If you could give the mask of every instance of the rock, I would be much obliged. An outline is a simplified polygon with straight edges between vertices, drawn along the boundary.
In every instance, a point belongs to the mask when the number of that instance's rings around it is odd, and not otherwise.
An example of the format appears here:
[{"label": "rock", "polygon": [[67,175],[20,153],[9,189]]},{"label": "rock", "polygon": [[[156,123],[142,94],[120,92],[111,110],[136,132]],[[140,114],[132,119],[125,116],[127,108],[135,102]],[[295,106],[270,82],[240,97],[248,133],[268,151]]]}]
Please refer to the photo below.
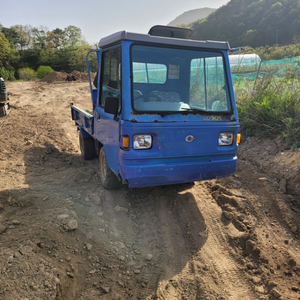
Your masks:
[{"label": "rock", "polygon": [[141,270],[139,269],[135,269],[134,272],[136,274],[140,274]]},{"label": "rock", "polygon": [[116,244],[115,245],[120,249],[126,249],[126,247],[124,243],[118,241],[114,243]]},{"label": "rock", "polygon": [[294,226],[290,226],[292,227],[290,228],[292,232],[292,233],[296,233],[298,229],[297,226],[293,225]]},{"label": "rock", "polygon": [[274,287],[271,291],[271,294],[276,298],[280,298],[281,297],[281,293],[275,288]]},{"label": "rock", "polygon": [[110,292],[110,288],[106,286],[101,286],[101,290],[102,289],[105,294],[106,292],[106,294]]},{"label": "rock", "polygon": [[255,277],[251,277],[253,278],[251,279],[254,284],[258,284],[261,283],[261,278],[257,276],[253,276]]},{"label": "rock", "polygon": [[76,229],[78,228],[78,224],[77,220],[74,219],[70,220],[66,225],[65,223],[64,227],[67,231],[71,231]]},{"label": "rock", "polygon": [[17,220],[13,220],[12,223],[14,225],[20,225],[21,223],[21,222]]},{"label": "rock", "polygon": [[1,203],[0,205],[0,211],[5,209],[4,208],[4,207]]},{"label": "rock", "polygon": [[101,205],[101,201],[100,197],[96,194],[90,194],[89,197],[89,199],[97,205]]},{"label": "rock", "polygon": [[87,243],[86,245],[86,249],[89,251],[91,251],[91,250],[93,246],[91,244]]},{"label": "rock", "polygon": [[244,214],[241,214],[237,216],[238,220],[240,221],[244,221],[246,217]]},{"label": "rock", "polygon": [[4,225],[0,225],[0,235],[4,233],[7,229],[8,228]]},{"label": "rock", "polygon": [[71,278],[74,278],[74,274],[70,272],[66,272],[67,276]]},{"label": "rock", "polygon": [[151,254],[147,254],[145,258],[146,258],[147,261],[151,261],[153,257],[153,255]]},{"label": "rock", "polygon": [[226,219],[231,220],[232,220],[234,216],[233,213],[227,211],[223,211],[223,215]]},{"label": "rock", "polygon": [[285,193],[287,192],[287,183],[286,179],[282,179],[279,183],[279,187],[282,192]]},{"label": "rock", "polygon": [[128,210],[128,209],[124,207],[118,206],[118,204],[115,208],[116,211],[119,212],[126,212],[127,214]]},{"label": "rock", "polygon": [[12,255],[8,258],[7,262],[10,263],[14,261],[14,256]]},{"label": "rock", "polygon": [[69,215],[65,214],[62,214],[58,216],[57,219],[61,220],[69,218]]},{"label": "rock", "polygon": [[202,238],[207,238],[207,233],[205,232],[199,232],[199,236]]},{"label": "rock", "polygon": [[255,289],[255,291],[261,294],[264,294],[265,292],[264,287],[262,286],[256,286]]},{"label": "rock", "polygon": [[93,271],[92,269],[89,273],[89,274],[93,274],[96,273],[97,270],[95,268]]},{"label": "rock", "polygon": [[246,242],[245,249],[247,254],[249,255],[253,250],[255,246],[255,242],[251,240],[247,240]]},{"label": "rock", "polygon": [[261,177],[257,180],[264,182],[268,181],[268,178],[264,177]]},{"label": "rock", "polygon": [[78,220],[78,217],[76,212],[72,210],[71,213],[72,216],[77,220]]}]

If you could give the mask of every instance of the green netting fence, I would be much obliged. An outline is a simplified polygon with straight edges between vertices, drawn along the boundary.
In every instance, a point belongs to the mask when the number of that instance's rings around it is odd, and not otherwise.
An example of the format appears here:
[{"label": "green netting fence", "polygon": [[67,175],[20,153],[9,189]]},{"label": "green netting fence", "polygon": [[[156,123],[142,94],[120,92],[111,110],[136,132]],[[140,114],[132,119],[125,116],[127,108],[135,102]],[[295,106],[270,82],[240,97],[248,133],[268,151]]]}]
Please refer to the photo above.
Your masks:
[{"label": "green netting fence", "polygon": [[287,73],[293,71],[294,77],[296,73],[296,75],[300,75],[300,56],[296,57],[287,58],[276,60],[261,61],[257,55],[253,54],[247,54],[243,55],[230,55],[230,61],[233,81],[246,80],[255,80],[259,78],[263,78],[267,76],[286,77]]}]

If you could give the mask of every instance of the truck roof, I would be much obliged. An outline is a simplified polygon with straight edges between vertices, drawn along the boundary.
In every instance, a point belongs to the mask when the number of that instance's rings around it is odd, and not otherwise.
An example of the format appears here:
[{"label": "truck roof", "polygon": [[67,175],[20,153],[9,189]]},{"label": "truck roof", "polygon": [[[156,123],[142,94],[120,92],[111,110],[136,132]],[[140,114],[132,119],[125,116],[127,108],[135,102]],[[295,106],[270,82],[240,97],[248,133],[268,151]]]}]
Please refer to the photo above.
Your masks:
[{"label": "truck roof", "polygon": [[98,47],[101,48],[111,45],[118,42],[125,41],[147,42],[148,43],[169,45],[178,46],[194,47],[201,48],[213,49],[224,50],[230,50],[229,42],[216,41],[212,41],[208,40],[204,41],[187,39],[173,38],[169,37],[153,36],[148,34],[144,34],[134,33],[124,31],[120,31],[106,37],[102,38],[99,42]]}]

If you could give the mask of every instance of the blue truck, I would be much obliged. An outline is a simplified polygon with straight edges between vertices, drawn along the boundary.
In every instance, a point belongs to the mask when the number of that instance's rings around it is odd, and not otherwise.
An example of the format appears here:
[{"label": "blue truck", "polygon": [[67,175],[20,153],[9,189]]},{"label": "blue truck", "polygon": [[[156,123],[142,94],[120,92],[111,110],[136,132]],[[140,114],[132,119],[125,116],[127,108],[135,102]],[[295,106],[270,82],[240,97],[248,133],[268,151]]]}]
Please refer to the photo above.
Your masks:
[{"label": "blue truck", "polygon": [[[218,178],[228,176],[236,170],[238,145],[240,140],[239,125],[228,56],[229,46],[228,42],[190,40],[191,30],[166,26],[153,26],[147,35],[122,31],[101,39],[96,50],[91,50],[87,55],[87,60],[93,111],[88,111],[71,104],[71,113],[79,132],[79,141],[82,158],[87,160],[99,158],[99,172],[102,185],[107,189],[116,189],[125,184],[133,188],[184,183]],[[93,81],[90,72],[90,56],[96,52],[98,72]]]}]

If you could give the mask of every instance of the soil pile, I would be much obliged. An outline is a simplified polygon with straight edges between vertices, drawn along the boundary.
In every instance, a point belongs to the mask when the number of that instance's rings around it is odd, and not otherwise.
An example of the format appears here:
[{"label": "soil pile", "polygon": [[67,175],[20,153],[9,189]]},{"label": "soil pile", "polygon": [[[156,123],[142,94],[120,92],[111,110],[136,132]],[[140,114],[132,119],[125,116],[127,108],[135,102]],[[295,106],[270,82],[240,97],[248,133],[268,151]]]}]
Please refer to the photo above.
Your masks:
[{"label": "soil pile", "polygon": [[75,75],[77,80],[83,81],[87,81],[89,80],[88,73],[78,72],[80,71],[74,70],[71,73],[71,75]]},{"label": "soil pile", "polygon": [[[41,82],[45,82],[49,83],[60,82],[66,81],[68,73],[64,72],[59,72],[55,71],[48,74],[42,79],[41,78]],[[87,73],[83,73],[75,70],[69,74],[77,76],[76,77],[76,81],[88,81],[89,78]]]},{"label": "soil pile", "polygon": [[61,81],[65,81],[67,76],[67,73],[63,72],[60,72],[54,71],[48,74],[43,78],[42,77],[41,82],[53,83],[54,82]]}]

